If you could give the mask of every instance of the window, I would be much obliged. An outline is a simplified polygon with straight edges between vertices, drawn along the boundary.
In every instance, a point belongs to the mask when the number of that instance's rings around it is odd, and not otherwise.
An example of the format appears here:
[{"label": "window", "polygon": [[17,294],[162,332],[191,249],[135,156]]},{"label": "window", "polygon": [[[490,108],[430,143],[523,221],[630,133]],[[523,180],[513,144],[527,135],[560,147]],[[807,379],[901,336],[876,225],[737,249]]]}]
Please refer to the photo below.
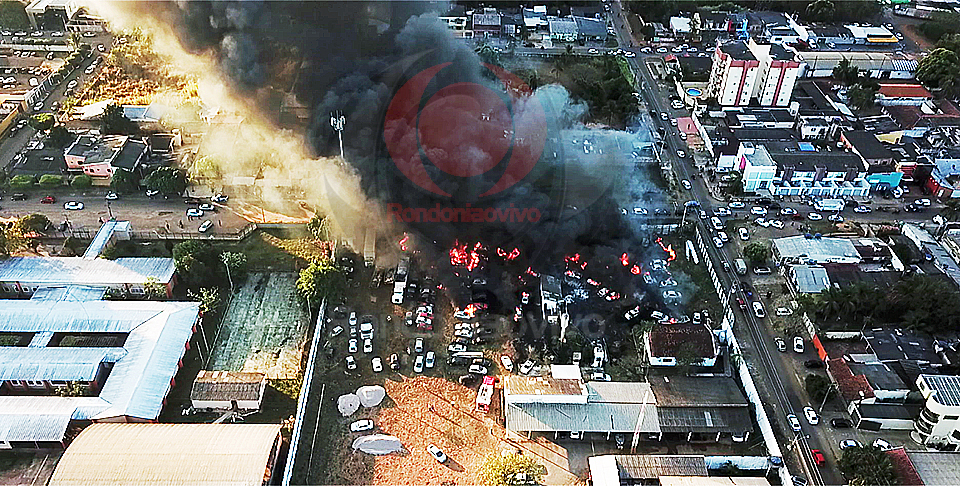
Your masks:
[{"label": "window", "polygon": [[35,388],[43,388],[46,386],[45,385],[43,381],[37,381],[27,380],[26,383],[28,387]]},{"label": "window", "polygon": [[144,289],[137,287],[133,287],[131,288],[130,289],[130,293],[135,294],[141,295],[145,293],[144,290]]},{"label": "window", "polygon": [[960,416],[952,415],[945,415],[944,417],[943,415],[943,420],[956,420],[960,419]]}]

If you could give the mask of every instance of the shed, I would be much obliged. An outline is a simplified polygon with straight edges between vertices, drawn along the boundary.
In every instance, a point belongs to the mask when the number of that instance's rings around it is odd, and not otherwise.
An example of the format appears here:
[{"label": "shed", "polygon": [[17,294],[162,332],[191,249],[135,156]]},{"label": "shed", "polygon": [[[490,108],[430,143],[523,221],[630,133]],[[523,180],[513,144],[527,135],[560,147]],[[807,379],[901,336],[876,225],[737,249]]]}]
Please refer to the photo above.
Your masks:
[{"label": "shed", "polygon": [[266,386],[266,375],[262,373],[252,373],[225,371],[214,371],[200,370],[194,382],[191,391],[191,406],[196,409],[231,410],[260,410]]}]

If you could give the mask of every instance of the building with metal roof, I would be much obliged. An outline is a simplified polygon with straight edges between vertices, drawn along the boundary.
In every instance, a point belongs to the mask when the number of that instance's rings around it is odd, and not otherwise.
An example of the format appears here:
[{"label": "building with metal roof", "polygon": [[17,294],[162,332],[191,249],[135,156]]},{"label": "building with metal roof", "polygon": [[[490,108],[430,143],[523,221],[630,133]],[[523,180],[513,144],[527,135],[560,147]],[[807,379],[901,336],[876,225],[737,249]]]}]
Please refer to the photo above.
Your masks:
[{"label": "building with metal roof", "polygon": [[754,429],[748,401],[734,379],[727,377],[700,377],[670,376],[668,377],[651,377],[651,386],[656,399],[661,431],[665,434],[674,434],[689,440],[694,438],[719,440],[721,434],[745,436]]},{"label": "building with metal roof", "polygon": [[830,287],[830,281],[826,270],[823,266],[817,265],[789,265],[787,272],[787,281],[792,291],[803,294],[820,293],[824,290]]},{"label": "building with metal roof", "polygon": [[559,42],[572,42],[576,40],[578,36],[578,24],[574,19],[568,18],[548,17],[548,27],[551,40]]},{"label": "building with metal roof", "polygon": [[258,486],[269,484],[276,465],[281,442],[280,425],[238,424],[93,424],[80,433],[60,459],[48,485],[59,486],[215,485]]},{"label": "building with metal roof", "polygon": [[[952,452],[904,451],[922,484],[932,486],[960,484],[960,453]],[[900,484],[917,484],[915,483],[904,482]]]},{"label": "building with metal roof", "polygon": [[[199,318],[199,302],[33,300],[0,300],[0,333],[20,337],[25,345],[0,347],[0,448],[48,446],[61,442],[70,421],[149,421],[157,419]],[[60,397],[56,391],[68,386],[70,382],[79,383],[85,388],[84,396]]]},{"label": "building with metal roof", "polygon": [[719,352],[719,343],[716,337],[706,324],[682,323],[658,323],[644,335],[645,349],[649,363],[653,366],[678,366],[678,357],[685,351],[699,360],[695,365],[709,367],[716,365],[716,359]]},{"label": "building with metal roof", "polygon": [[13,297],[22,297],[31,295],[41,287],[51,286],[80,285],[112,288],[126,293],[143,294],[145,284],[152,279],[166,287],[168,296],[172,294],[172,290],[175,283],[175,264],[172,258],[120,258],[113,260],[98,258],[64,257],[11,257],[0,262],[0,296]]},{"label": "building with metal roof", "polygon": [[229,410],[260,410],[267,383],[266,374],[226,371],[214,371],[200,370],[192,386],[190,395],[191,405],[194,409]]},{"label": "building with metal roof", "polygon": [[852,240],[844,238],[818,237],[807,237],[802,235],[779,238],[772,240],[773,258],[782,263],[860,263],[861,258]]},{"label": "building with metal roof", "polygon": [[707,465],[704,456],[700,455],[603,455],[588,457],[588,463],[594,486],[616,486],[638,484],[648,484],[656,481],[662,477],[674,477],[678,476],[695,477],[708,477]]}]

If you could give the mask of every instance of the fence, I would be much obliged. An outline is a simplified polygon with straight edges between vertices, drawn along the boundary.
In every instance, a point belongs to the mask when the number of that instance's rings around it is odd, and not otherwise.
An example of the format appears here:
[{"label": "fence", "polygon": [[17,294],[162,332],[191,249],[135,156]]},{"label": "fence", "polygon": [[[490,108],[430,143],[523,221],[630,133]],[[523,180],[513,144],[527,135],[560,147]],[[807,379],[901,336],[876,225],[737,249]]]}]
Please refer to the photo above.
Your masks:
[{"label": "fence", "polygon": [[[327,304],[325,299],[321,304],[313,333],[313,337],[306,366],[304,371],[301,389],[299,394],[295,421],[281,485],[290,486],[299,449],[299,445],[302,439],[304,418],[307,402],[310,398],[310,393],[313,381],[314,369],[324,330],[323,326]],[[318,407],[323,407],[321,395]],[[317,420],[320,420],[319,410]]]},{"label": "fence", "polygon": [[[260,227],[254,223],[249,223],[236,233],[222,233],[218,232],[210,233],[162,231],[131,231],[130,234],[132,240],[205,240],[228,241],[241,241]],[[72,237],[83,240],[88,240],[94,238],[98,230],[76,229],[72,229],[64,233],[64,237]]]}]

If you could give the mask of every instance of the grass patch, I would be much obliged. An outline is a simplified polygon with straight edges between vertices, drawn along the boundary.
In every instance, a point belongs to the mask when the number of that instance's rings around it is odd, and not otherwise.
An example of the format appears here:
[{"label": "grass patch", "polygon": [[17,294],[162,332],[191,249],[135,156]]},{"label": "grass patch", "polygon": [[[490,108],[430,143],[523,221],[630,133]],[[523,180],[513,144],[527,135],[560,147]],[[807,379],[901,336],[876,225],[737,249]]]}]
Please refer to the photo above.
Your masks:
[{"label": "grass patch", "polygon": [[280,269],[293,270],[298,267],[306,265],[312,259],[329,256],[331,246],[330,242],[318,241],[311,238],[281,238],[263,231],[258,231],[239,242],[218,245],[221,250],[243,253],[247,258],[247,265],[250,270],[271,270]]},{"label": "grass patch", "polygon": [[625,58],[617,56],[617,62],[621,72],[623,76],[626,80],[630,86],[636,86],[635,82],[635,78],[633,73],[630,68]]}]

